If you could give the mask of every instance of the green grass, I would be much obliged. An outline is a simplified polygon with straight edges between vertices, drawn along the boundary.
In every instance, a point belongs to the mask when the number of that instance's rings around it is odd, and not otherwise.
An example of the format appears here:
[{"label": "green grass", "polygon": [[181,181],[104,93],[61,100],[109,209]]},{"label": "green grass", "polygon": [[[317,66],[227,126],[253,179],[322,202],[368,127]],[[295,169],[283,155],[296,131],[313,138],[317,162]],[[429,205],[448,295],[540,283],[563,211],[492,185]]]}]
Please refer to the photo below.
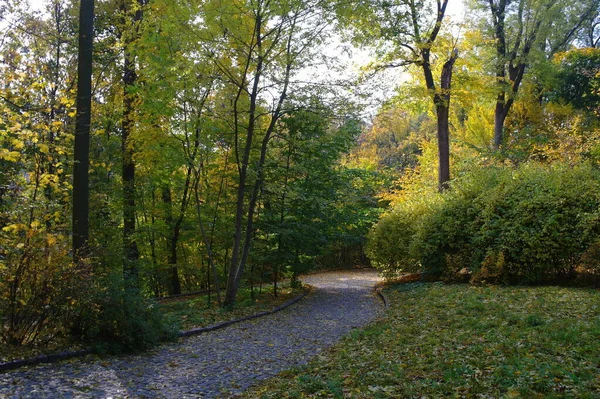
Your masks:
[{"label": "green grass", "polygon": [[205,327],[216,323],[249,316],[262,311],[269,311],[302,293],[304,289],[293,289],[287,284],[283,284],[278,289],[278,297],[273,297],[271,286],[263,288],[262,293],[255,289],[254,300],[249,289],[241,289],[238,293],[238,299],[234,306],[227,308],[218,307],[214,293],[209,304],[207,295],[202,295],[190,297],[181,297],[163,301],[159,304],[159,308],[166,318],[169,324],[174,324],[181,330],[188,330],[194,328]]},{"label": "green grass", "polygon": [[362,330],[356,330],[339,344],[304,367],[287,372],[245,393],[244,398],[529,398],[600,398],[600,290],[552,287],[479,287],[433,283],[413,283],[388,287],[385,292],[392,304],[386,316]]}]

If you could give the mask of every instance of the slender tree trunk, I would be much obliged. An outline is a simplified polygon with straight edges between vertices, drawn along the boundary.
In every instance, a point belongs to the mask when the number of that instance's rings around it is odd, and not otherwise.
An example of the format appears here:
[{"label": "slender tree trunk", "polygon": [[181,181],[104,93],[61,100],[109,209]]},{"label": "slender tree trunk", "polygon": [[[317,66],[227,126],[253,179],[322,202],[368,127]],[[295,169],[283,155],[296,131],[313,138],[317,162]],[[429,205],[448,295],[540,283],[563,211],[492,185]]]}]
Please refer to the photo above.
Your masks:
[{"label": "slender tree trunk", "polygon": [[[511,6],[511,0],[500,0],[496,2],[489,0],[489,3],[496,42],[496,78],[499,90],[496,102],[494,122],[494,134],[492,142],[492,148],[497,151],[502,144],[504,137],[504,126],[506,119],[520,87],[527,65],[527,60],[537,39],[544,17],[535,16],[536,20],[532,27],[526,29],[524,21],[524,1],[518,1],[518,30],[511,41],[506,41],[506,23],[505,25],[507,7]],[[573,33],[569,33],[564,37],[567,41]],[[551,6],[548,2],[546,10]],[[545,40],[540,45],[545,46]]]},{"label": "slender tree trunk", "polygon": [[135,196],[135,164],[133,158],[133,143],[130,137],[133,129],[134,119],[134,101],[130,92],[136,80],[134,66],[134,61],[130,52],[126,50],[124,65],[124,99],[122,129],[122,173],[123,195],[123,239],[124,259],[123,270],[125,279],[135,285],[138,275],[137,262],[139,258],[139,252],[135,236],[136,225],[135,220],[136,201]]},{"label": "slender tree trunk", "polygon": [[[214,261],[212,250],[212,245],[206,234],[204,226],[201,215],[200,200],[198,191],[199,179],[199,175],[197,175],[196,180],[194,185],[194,189],[196,202],[196,207],[198,222],[203,240],[207,250],[208,259],[209,263],[209,268],[212,272],[213,279],[213,283],[215,287],[215,291],[217,298],[217,302],[219,306],[222,306],[222,303],[220,291],[220,284],[218,275],[216,267]],[[210,292],[210,285],[209,290]]]},{"label": "slender tree trunk", "polygon": [[92,72],[93,40],[94,0],[82,0],[80,6],[79,56],[78,63],[77,108],[77,113],[75,131],[73,185],[73,254],[75,263],[86,257],[87,253],[86,249],[89,238],[89,139],[91,118]]},{"label": "slender tree trunk", "polygon": [[441,93],[435,97],[437,120],[437,124],[438,154],[439,158],[438,179],[438,190],[442,191],[448,188],[448,183],[450,179],[450,168],[449,129],[449,115],[451,92],[451,86],[453,67],[458,54],[455,50],[453,54],[447,62],[443,65],[440,82]]},{"label": "slender tree trunk", "polygon": [[[130,47],[133,43],[135,34],[128,32],[125,42],[123,74],[124,92],[122,126],[122,163],[123,197],[123,247],[124,253],[123,274],[129,288],[138,288],[138,268],[139,252],[135,236],[136,226],[135,216],[136,208],[135,183],[135,165],[133,157],[134,147],[131,137],[135,122],[135,97],[132,92],[137,79],[135,67],[135,57],[132,53]],[[140,0],[139,9],[135,11],[133,18],[134,30],[138,29],[138,25],[142,18],[142,1]],[[124,4],[124,12],[129,10]]]},{"label": "slender tree trunk", "polygon": [[503,138],[504,125],[506,118],[507,114],[507,110],[505,106],[504,101],[499,99],[496,104],[495,112],[494,117],[494,126],[493,149],[498,150],[502,144]]},{"label": "slender tree trunk", "polygon": [[167,263],[169,266],[170,281],[169,292],[170,295],[176,295],[181,293],[181,287],[177,265],[178,260],[177,255],[177,247],[180,230],[180,223],[174,222],[172,211],[172,198],[170,186],[166,183],[162,188],[162,200],[166,207],[166,214],[165,221],[169,230],[169,234],[166,241],[167,245]]},{"label": "slender tree trunk", "polygon": [[[246,188],[247,172],[253,141],[255,131],[257,100],[258,102],[259,85],[262,74],[263,65],[262,50],[262,16],[259,11],[256,16],[254,34],[256,39],[257,57],[257,65],[254,74],[254,80],[250,96],[250,100],[248,116],[248,125],[246,129],[246,141],[241,166],[238,159],[239,180],[237,193],[234,241],[232,249],[230,268],[227,283],[224,304],[229,306],[235,302],[237,293],[239,286],[239,279],[243,271],[244,265],[244,258],[240,259],[243,236],[244,207],[246,200]],[[251,60],[253,49],[248,56],[248,60]],[[250,209],[248,212],[248,218],[251,218]],[[245,232],[247,237],[252,232]]]}]

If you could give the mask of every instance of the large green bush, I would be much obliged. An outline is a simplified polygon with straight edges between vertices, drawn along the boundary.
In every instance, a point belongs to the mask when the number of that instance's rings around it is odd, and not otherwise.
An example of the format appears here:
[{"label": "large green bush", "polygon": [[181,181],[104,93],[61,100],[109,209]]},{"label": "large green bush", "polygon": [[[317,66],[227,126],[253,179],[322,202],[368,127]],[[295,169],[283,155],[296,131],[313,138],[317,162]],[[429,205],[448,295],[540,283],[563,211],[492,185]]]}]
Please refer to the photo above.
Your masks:
[{"label": "large green bush", "polygon": [[477,223],[480,211],[478,205],[498,183],[506,172],[496,168],[483,169],[463,176],[461,180],[453,185],[452,189],[442,194],[432,193],[431,197],[439,197],[438,204],[435,208],[431,208],[431,212],[424,214],[421,220],[413,238],[412,251],[425,272],[437,275],[444,275],[449,278],[466,268],[476,267],[482,248],[473,244],[472,239],[477,233]]},{"label": "large green bush", "polygon": [[533,165],[525,165],[505,177],[480,204],[481,209],[475,235],[473,239],[474,244],[486,250],[485,256],[492,258],[503,259],[501,266],[504,270],[502,274],[510,283],[529,283],[571,275],[577,265],[582,254],[598,237],[598,222],[600,203],[600,180],[597,171],[587,166],[572,168],[562,165],[547,166]]},{"label": "large green bush", "polygon": [[600,178],[597,170],[587,165],[576,166],[528,164],[515,169],[508,168],[488,167],[465,175],[455,182],[447,193],[419,194],[419,202],[429,206],[415,208],[413,200],[401,202],[396,209],[384,217],[372,230],[369,237],[368,254],[375,265],[388,275],[402,271],[412,271],[417,265],[422,271],[452,278],[470,273],[473,282],[532,283],[571,276],[584,253],[599,240]]}]

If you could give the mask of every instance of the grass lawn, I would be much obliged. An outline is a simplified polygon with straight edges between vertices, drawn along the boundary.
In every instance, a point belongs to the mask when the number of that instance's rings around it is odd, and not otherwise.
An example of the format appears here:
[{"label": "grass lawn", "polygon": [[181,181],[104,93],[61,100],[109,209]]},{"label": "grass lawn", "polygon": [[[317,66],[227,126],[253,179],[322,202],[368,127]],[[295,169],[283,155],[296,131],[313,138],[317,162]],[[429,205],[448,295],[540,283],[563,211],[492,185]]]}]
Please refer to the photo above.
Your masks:
[{"label": "grass lawn", "polygon": [[410,283],[388,287],[385,292],[391,304],[386,316],[362,330],[357,330],[333,348],[303,367],[286,372],[245,393],[244,398],[527,398],[600,398],[600,290],[552,287],[480,287],[434,283]]}]

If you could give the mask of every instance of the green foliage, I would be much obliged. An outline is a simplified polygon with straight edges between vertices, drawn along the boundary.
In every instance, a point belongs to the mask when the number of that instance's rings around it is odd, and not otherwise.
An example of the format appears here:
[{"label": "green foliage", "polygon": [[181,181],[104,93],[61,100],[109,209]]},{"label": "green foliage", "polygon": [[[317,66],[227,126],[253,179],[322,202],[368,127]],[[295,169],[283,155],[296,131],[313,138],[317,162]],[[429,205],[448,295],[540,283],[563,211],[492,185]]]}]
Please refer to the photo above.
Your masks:
[{"label": "green foliage", "polygon": [[78,308],[78,315],[72,327],[72,334],[87,343],[94,345],[99,352],[117,353],[135,351],[151,348],[162,341],[174,340],[177,336],[177,329],[166,322],[156,303],[147,300],[141,297],[138,292],[124,289],[122,276],[119,274],[102,277],[96,277],[93,288],[88,296],[82,299]]},{"label": "green foliage", "polygon": [[600,392],[597,377],[597,342],[600,332],[600,293],[596,290],[549,287],[475,287],[466,285],[422,284],[393,285],[384,291],[392,305],[385,317],[362,330],[354,332],[324,355],[319,356],[304,367],[288,372],[250,390],[241,398],[332,398],[343,392],[341,397],[364,398],[414,398],[419,397],[442,398],[454,397],[535,398],[596,398]]},{"label": "green foliage", "polygon": [[579,166],[575,168],[559,165],[548,167],[529,165],[520,168],[509,175],[490,192],[481,209],[480,220],[476,222],[478,232],[473,242],[486,250],[486,256],[497,256],[503,253],[505,274],[511,282],[524,282],[529,283],[557,277],[567,277],[573,272],[579,258],[589,245],[598,238],[598,211],[600,203],[600,184],[596,170],[586,166]]},{"label": "green foliage", "polygon": [[472,282],[531,283],[572,276],[582,255],[598,238],[598,210],[600,206],[600,183],[597,170],[583,164],[574,168],[559,164],[551,166],[528,164],[515,169],[488,167],[466,175],[454,183],[450,192],[440,195],[432,192],[425,195],[409,196],[375,226],[370,234],[369,255],[377,266],[387,274],[414,270],[418,264],[424,272],[455,278],[465,269],[473,273]]},{"label": "green foliage", "polygon": [[344,123],[336,122],[331,110],[316,102],[311,108],[301,108],[285,116],[281,121],[280,134],[274,140],[272,153],[265,166],[266,174],[264,187],[261,197],[264,207],[257,222],[259,233],[253,262],[269,267],[271,276],[285,271],[293,277],[305,272],[317,265],[326,268],[341,266],[352,266],[360,262],[360,247],[369,228],[375,222],[378,212],[378,204],[375,198],[377,176],[362,167],[341,161],[360,132],[360,123],[349,117]]},{"label": "green foliage", "polygon": [[411,247],[420,221],[428,211],[431,205],[418,199],[411,199],[401,203],[391,212],[383,216],[375,226],[370,231],[367,243],[366,252],[372,262],[384,276],[392,277],[398,273],[417,271],[419,267],[418,259],[414,255]]},{"label": "green foliage", "polygon": [[550,98],[556,100],[563,101],[572,105],[576,108],[592,111],[597,115],[600,111],[600,49],[594,48],[584,48],[582,49],[576,49],[555,55],[555,64],[558,68],[554,89],[550,94]]}]

